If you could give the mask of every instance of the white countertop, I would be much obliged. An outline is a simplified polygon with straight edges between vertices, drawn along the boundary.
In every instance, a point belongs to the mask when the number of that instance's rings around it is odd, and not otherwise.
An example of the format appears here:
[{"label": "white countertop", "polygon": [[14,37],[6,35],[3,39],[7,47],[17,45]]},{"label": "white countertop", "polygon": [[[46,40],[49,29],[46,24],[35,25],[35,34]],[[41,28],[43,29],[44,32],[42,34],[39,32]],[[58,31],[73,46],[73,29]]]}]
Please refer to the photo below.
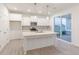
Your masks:
[{"label": "white countertop", "polygon": [[23,32],[23,36],[31,36],[42,35],[54,34],[58,34],[55,32],[48,31],[42,32],[36,32],[26,31],[28,32]]}]

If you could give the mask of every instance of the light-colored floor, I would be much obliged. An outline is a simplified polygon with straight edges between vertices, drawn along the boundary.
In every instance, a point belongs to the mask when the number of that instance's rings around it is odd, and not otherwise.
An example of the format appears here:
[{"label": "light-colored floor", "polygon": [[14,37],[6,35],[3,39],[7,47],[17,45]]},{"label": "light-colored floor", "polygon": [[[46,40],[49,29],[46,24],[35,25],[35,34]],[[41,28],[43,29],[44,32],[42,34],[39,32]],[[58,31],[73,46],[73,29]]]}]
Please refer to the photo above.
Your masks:
[{"label": "light-colored floor", "polygon": [[[2,55],[23,55],[24,56],[23,46],[21,45],[23,45],[22,42],[23,44],[23,40],[18,39],[16,40],[11,40],[3,49],[0,53]],[[61,51],[55,47],[53,46],[48,46],[50,47],[46,47],[38,49],[31,50],[27,51],[27,54],[25,54],[25,55],[60,55],[72,54],[70,50],[69,53],[65,53],[62,51]],[[79,49],[75,49],[78,50],[79,52]],[[64,51],[66,51],[65,48]],[[67,49],[67,51],[68,51],[68,50]],[[74,49],[74,51],[75,51],[75,50]]]},{"label": "light-colored floor", "polygon": [[11,40],[3,49],[0,54],[3,55],[19,55],[25,53],[23,52],[23,48],[22,44],[23,40],[17,39],[15,40]]},{"label": "light-colored floor", "polygon": [[48,46],[50,47],[46,47],[38,49],[31,50],[27,51],[27,55],[61,55],[65,54],[55,48],[54,46]]}]

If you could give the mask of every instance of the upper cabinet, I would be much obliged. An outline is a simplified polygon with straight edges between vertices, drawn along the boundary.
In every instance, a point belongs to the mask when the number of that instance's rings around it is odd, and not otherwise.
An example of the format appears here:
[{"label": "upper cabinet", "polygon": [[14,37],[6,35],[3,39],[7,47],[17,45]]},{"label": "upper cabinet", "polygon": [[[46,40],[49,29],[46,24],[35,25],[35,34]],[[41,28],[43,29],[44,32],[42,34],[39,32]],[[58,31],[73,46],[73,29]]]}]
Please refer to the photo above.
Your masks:
[{"label": "upper cabinet", "polygon": [[49,26],[50,24],[50,20],[45,18],[39,18],[38,21],[38,26]]},{"label": "upper cabinet", "polygon": [[49,26],[50,24],[50,20],[45,17],[41,17],[33,16],[24,16],[22,21],[22,25],[25,26],[30,26],[30,23],[33,22],[37,22],[37,26]]},{"label": "upper cabinet", "polygon": [[17,21],[21,21],[22,19],[22,15],[20,14],[10,13],[9,16],[9,20]]},{"label": "upper cabinet", "polygon": [[49,26],[50,24],[50,19],[47,19],[46,16],[29,16],[20,14],[12,13],[9,15],[9,20],[14,21],[22,21],[22,26],[30,26],[30,23],[33,22],[37,22],[37,26]]},{"label": "upper cabinet", "polygon": [[30,23],[33,22],[37,22],[37,26],[49,26],[50,24],[50,19],[45,18],[47,17],[43,17],[31,16],[24,16],[22,21],[22,25],[25,26],[30,26]]},{"label": "upper cabinet", "polygon": [[31,18],[29,17],[23,17],[22,24],[22,26],[30,26]]}]

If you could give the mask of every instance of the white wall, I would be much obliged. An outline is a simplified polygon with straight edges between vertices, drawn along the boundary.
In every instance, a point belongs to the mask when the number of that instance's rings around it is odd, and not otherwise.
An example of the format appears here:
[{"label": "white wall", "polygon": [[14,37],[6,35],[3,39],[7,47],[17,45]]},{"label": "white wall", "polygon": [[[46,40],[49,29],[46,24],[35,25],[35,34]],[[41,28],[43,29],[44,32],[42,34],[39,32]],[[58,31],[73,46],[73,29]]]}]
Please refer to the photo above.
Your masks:
[{"label": "white wall", "polygon": [[79,46],[79,6],[77,6],[71,9],[72,15],[72,44],[73,44],[77,46]]},{"label": "white wall", "polygon": [[[69,42],[74,45],[79,46],[79,4],[78,6],[74,6],[74,7],[67,10],[65,10],[61,12],[55,14],[52,18],[55,16],[59,16],[64,15],[70,13],[71,13],[72,18],[71,21],[71,25],[72,31],[71,29],[72,35],[71,34],[72,38],[72,42]],[[54,19],[52,19],[52,24],[53,22],[52,29],[53,27],[52,31],[54,31]]]},{"label": "white wall", "polygon": [[9,24],[8,11],[6,7],[2,4],[0,4],[0,47],[1,45],[0,49],[1,48],[7,43],[9,38],[8,39],[9,29]]}]

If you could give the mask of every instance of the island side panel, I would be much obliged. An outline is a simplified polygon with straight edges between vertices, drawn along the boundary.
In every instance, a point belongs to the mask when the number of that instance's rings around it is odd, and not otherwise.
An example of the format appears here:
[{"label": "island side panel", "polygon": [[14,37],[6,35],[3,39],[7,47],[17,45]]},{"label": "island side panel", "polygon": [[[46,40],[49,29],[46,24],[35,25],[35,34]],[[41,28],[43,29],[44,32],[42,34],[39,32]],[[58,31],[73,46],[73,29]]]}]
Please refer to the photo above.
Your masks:
[{"label": "island side panel", "polygon": [[54,42],[56,38],[56,34],[48,34],[46,35],[41,35],[29,36],[25,36],[24,41],[24,49],[26,50],[30,50],[34,49],[41,48],[49,46],[54,45]]}]

